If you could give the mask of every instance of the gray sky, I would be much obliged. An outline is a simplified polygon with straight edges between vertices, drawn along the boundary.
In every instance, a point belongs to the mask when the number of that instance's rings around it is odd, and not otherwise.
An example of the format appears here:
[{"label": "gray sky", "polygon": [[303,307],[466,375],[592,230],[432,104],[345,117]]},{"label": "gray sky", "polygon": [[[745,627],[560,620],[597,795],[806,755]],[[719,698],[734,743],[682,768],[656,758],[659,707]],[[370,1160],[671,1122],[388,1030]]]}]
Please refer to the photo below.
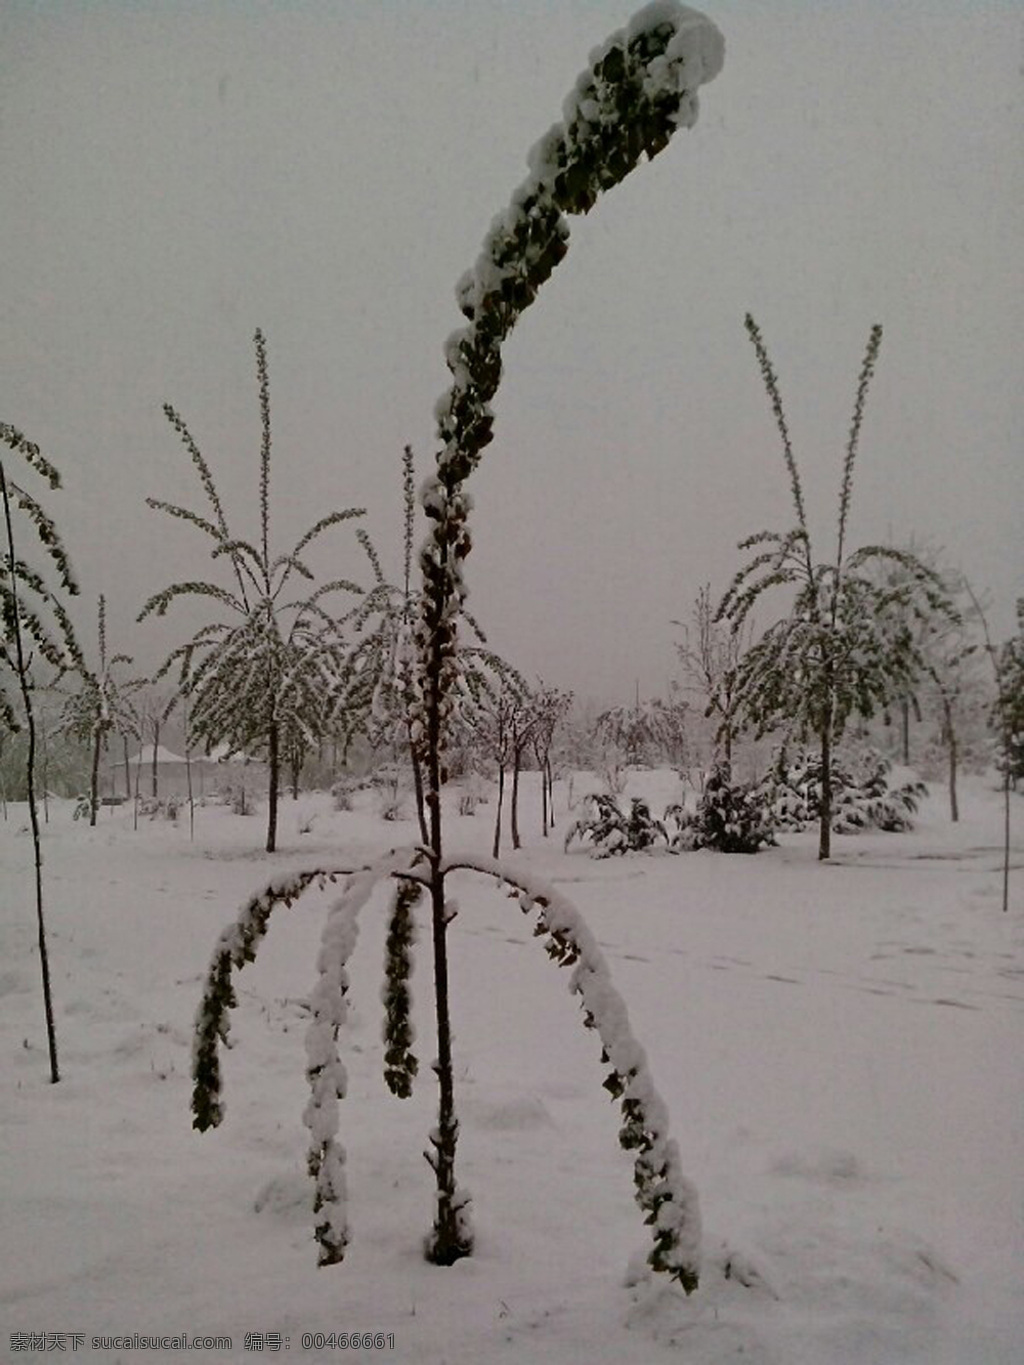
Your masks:
[{"label": "gray sky", "polygon": [[[735,542],[758,529],[792,524],[784,466],[742,315],[758,317],[779,373],[819,556],[831,550],[840,467],[858,369],[872,322],[886,329],[856,472],[852,541],[931,539],[994,598],[993,625],[1005,636],[1024,577],[1019,528],[1024,500],[1022,31],[1022,4],[990,0],[708,0],[726,40],[725,71],[702,93],[699,124],[572,224],[571,252],[508,342],[494,441],[474,479],[474,550],[467,567],[472,607],[497,647],[527,672],[607,701],[663,691],[674,666],[672,618],[686,616],[702,581],[720,592],[741,561]],[[175,578],[208,575],[201,534],[144,508],[146,494],[201,508],[198,481],[160,406],[176,405],[212,466],[235,530],[255,531],[259,428],[252,331],[265,329],[270,355],[276,533],[281,549],[327,508],[358,504],[393,575],[400,573],[400,448],[412,442],[423,474],[434,456],[433,405],[446,386],[442,341],[460,322],[452,288],[525,170],[524,154],[555,118],[588,53],[636,7],[611,0],[108,0],[0,0],[0,240],[3,244],[0,415],[34,438],[65,474],[65,491],[51,496],[88,600],[105,591],[113,642],[149,667],[182,636],[187,616],[135,626],[142,600]],[[340,532],[319,566],[334,573],[362,571],[352,537]]]}]

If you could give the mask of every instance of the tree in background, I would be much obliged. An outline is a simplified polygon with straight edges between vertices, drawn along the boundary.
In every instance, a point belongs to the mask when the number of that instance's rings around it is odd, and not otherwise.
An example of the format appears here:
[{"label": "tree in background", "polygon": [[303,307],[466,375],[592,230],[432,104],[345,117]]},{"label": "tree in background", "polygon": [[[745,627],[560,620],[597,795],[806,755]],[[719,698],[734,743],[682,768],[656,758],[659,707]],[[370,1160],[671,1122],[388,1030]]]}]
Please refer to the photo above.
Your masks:
[{"label": "tree in background", "polygon": [[[915,624],[956,616],[939,576],[908,551],[870,545],[848,554],[846,545],[855,464],[866,399],[881,342],[881,326],[873,326],[860,372],[853,415],[846,446],[839,500],[835,556],[829,561],[815,562],[800,480],[775,373],[755,319],[747,315],[746,322],[781,439],[797,523],[786,533],[763,531],[742,541],[739,548],[759,551],[736,575],[718,607],[716,620],[728,620],[737,634],[767,592],[783,586],[795,591],[789,612],[742,655],[737,668],[738,694],[744,718],[762,735],[782,725],[816,737],[820,751],[821,783],[819,859],[830,857],[832,811],[831,756],[852,713],[867,717],[898,697],[909,695],[925,664]],[[900,566],[900,580],[880,584],[879,564]]]},{"label": "tree in background", "polygon": [[177,665],[177,687],[187,700],[190,742],[266,758],[268,769],[268,817],[266,850],[275,851],[280,777],[285,757],[315,746],[329,731],[341,691],[347,655],[338,620],[327,611],[325,599],[338,592],[361,594],[361,588],[347,579],[333,579],[314,589],[291,596],[286,592],[298,578],[312,584],[315,577],[301,556],[326,529],[364,514],[364,509],[350,508],[327,513],[302,535],[290,552],[272,557],[270,545],[270,485],[271,439],[268,368],[264,336],[257,330],[255,341],[262,433],[259,467],[258,543],[232,536],[210,469],[180,415],[168,404],[163,411],[188,451],[201,481],[213,518],[150,497],[149,506],[194,525],[212,540],[211,559],[225,558],[234,580],[230,589],[210,581],[178,582],[151,597],[138,616],[140,621],[152,614],[162,616],[179,596],[207,597],[224,611],[226,619],[208,623],[168,656],[154,682]]},{"label": "tree in background", "polygon": [[610,708],[597,715],[598,733],[606,745],[611,745],[621,753],[628,764],[638,765],[663,756],[675,766],[683,766],[686,756],[686,714],[688,707],[685,701],[662,701],[659,697],[641,701],[639,693],[633,705]]},{"label": "tree in background", "polygon": [[1014,790],[1024,775],[1024,598],[1018,598],[1016,603],[1017,631],[1002,647],[999,660],[999,690],[1003,737],[1003,765]]},{"label": "tree in background", "polygon": [[[3,508],[6,547],[0,566],[0,725],[15,733],[24,725],[28,738],[25,771],[28,806],[34,853],[35,904],[51,1083],[60,1080],[44,915],[42,850],[35,790],[36,728],[33,695],[35,681],[32,669],[35,652],[59,675],[83,662],[68,613],[58,592],[20,555],[14,531],[14,508],[21,512],[28,531],[56,568],[61,590],[73,596],[79,591],[70,563],[55,524],[32,493],[8,474],[9,458],[0,458],[0,502]],[[39,447],[10,424],[0,423],[0,440],[15,456],[19,456],[52,489],[60,488],[60,477],[55,467],[41,454]],[[14,673],[23,711],[19,717],[7,689],[6,673]]]},{"label": "tree in background", "polygon": [[716,720],[715,744],[720,750],[720,766],[731,773],[733,743],[740,719],[740,700],[738,682],[739,663],[752,641],[752,621],[734,631],[717,619],[711,596],[710,583],[699,588],[689,623],[673,621],[683,632],[683,639],[675,645],[684,677],[681,689],[697,694],[704,703],[704,717]]},{"label": "tree in background", "polygon": [[89,824],[95,827],[99,803],[99,777],[101,756],[111,734],[117,733],[139,739],[141,734],[138,715],[131,698],[144,684],[143,678],[121,679],[118,674],[119,666],[132,664],[131,657],[123,653],[107,654],[105,597],[101,594],[98,600],[97,624],[98,668],[92,669],[83,661],[79,669],[79,685],[66,701],[61,719],[61,726],[71,736],[89,745],[91,754],[89,800]]},{"label": "tree in background", "polygon": [[967,580],[961,572],[934,563],[941,577],[948,597],[955,607],[955,615],[940,614],[930,620],[921,646],[923,665],[923,686],[920,699],[924,706],[937,714],[939,743],[946,754],[946,776],[951,822],[959,822],[959,808],[957,783],[965,737],[964,732],[969,714],[978,712],[980,688],[977,667],[979,648],[978,634],[979,618],[969,594]]},{"label": "tree in background", "polygon": [[554,812],[553,797],[554,777],[552,755],[556,737],[567,718],[573,703],[572,691],[563,692],[539,682],[533,694],[533,705],[537,716],[532,735],[532,744],[541,778],[542,812],[542,834],[546,838],[550,829],[554,828]]},{"label": "tree in background", "polygon": [[992,721],[997,729],[1004,807],[1003,869],[1002,884],[1002,910],[1008,913],[1009,901],[1010,839],[1011,817],[1010,792],[1020,774],[1024,731],[1024,598],[1017,601],[1018,633],[1003,645],[1001,651],[993,642],[984,609],[978,597],[965,578],[965,588],[977,613],[985,640],[985,650],[992,666],[996,690],[995,702],[992,708]]}]

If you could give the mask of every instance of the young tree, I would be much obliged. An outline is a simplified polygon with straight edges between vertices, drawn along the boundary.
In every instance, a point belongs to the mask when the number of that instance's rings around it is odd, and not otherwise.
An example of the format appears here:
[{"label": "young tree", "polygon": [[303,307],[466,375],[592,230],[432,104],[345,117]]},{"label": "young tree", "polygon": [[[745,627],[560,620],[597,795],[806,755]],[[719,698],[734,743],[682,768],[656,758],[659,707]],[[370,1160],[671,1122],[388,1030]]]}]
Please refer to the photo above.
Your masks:
[{"label": "young tree", "polygon": [[684,633],[676,648],[685,679],[683,689],[697,694],[705,704],[704,717],[716,719],[716,744],[720,746],[719,766],[731,773],[733,744],[740,717],[740,701],[738,685],[739,663],[752,641],[752,621],[734,632],[717,619],[709,583],[699,589],[695,600],[690,624],[673,621]]},{"label": "young tree", "polygon": [[91,754],[89,808],[89,825],[95,828],[99,803],[99,775],[102,753],[112,731],[139,739],[141,734],[138,715],[130,698],[144,683],[143,679],[119,679],[117,669],[132,662],[130,655],[119,653],[107,656],[105,597],[101,594],[98,600],[98,669],[92,670],[84,662],[79,670],[80,684],[66,702],[61,719],[62,728],[73,737],[89,745]]},{"label": "young tree", "polygon": [[955,605],[955,616],[935,616],[929,621],[921,644],[924,688],[920,699],[926,708],[937,713],[939,741],[946,753],[947,785],[951,822],[959,822],[959,808],[957,783],[965,720],[972,708],[977,712],[980,689],[976,665],[979,647],[977,637],[978,617],[969,596],[965,575],[933,562],[932,566],[941,575],[948,598]]},{"label": "young tree", "polygon": [[566,719],[573,703],[573,693],[547,687],[541,681],[533,694],[533,703],[536,714],[536,721],[533,732],[532,743],[541,778],[542,810],[542,835],[546,838],[550,829],[554,828],[553,788],[554,784],[552,752],[556,735]]},{"label": "young tree", "polygon": [[[501,376],[501,346],[517,319],[566,252],[567,214],[588,212],[603,191],[620,182],[642,159],[660,153],[678,127],[693,125],[699,85],[715,77],[724,60],[721,35],[704,17],[670,0],[647,6],[600,48],[563,107],[564,122],[554,126],[530,156],[531,173],[487,236],[478,265],[459,282],[458,299],[469,325],[448,342],[447,356],[454,383],[436,410],[441,441],[437,472],[423,490],[423,505],[434,526],[421,553],[423,588],[416,630],[420,692],[412,732],[424,763],[430,838],[427,848],[357,871],[327,922],[307,1044],[308,1073],[314,1097],[306,1113],[311,1135],[309,1165],[317,1183],[317,1233],[324,1265],[341,1260],[348,1237],[344,1213],[344,1150],[337,1141],[337,1102],[346,1085],[335,1042],[345,1011],[346,968],[361,907],[382,877],[418,882],[430,892],[439,1111],[428,1157],[437,1181],[436,1215],[425,1253],[433,1263],[449,1265],[472,1252],[469,1200],[454,1178],[458,1125],[454,1105],[446,932],[456,908],[447,895],[447,879],[462,868],[484,873],[515,889],[524,910],[538,910],[538,927],[554,960],[574,967],[573,988],[581,1000],[585,1024],[598,1032],[609,1071],[605,1085],[622,1107],[621,1144],[634,1152],[636,1197],[654,1234],[650,1266],[678,1280],[687,1293],[696,1288],[699,1274],[699,1215],[696,1192],[680,1171],[678,1149],[667,1133],[667,1113],[654,1088],[643,1053],[631,1035],[624,1004],[611,987],[599,948],[575,909],[558,892],[492,860],[445,857],[441,804],[444,743],[460,687],[458,627],[465,591],[461,568],[470,548],[465,482],[491,437],[493,398]],[[297,875],[257,896],[218,943],[197,1025],[194,1109],[196,1126],[207,1127],[220,1121],[217,1043],[226,1031],[225,1012],[232,1002],[231,969],[251,959],[274,904],[293,899],[325,869]]]},{"label": "young tree", "polygon": [[[720,603],[716,619],[729,619],[735,632],[742,630],[751,611],[770,590],[783,586],[795,591],[788,615],[770,627],[742,656],[737,671],[739,705],[760,736],[779,725],[794,726],[803,736],[814,734],[820,746],[821,780],[819,859],[830,857],[832,810],[831,768],[833,752],[852,713],[867,717],[894,699],[909,694],[924,662],[913,623],[955,614],[937,575],[908,551],[870,545],[848,554],[846,544],[855,464],[866,398],[882,337],[881,326],[873,326],[861,368],[843,466],[834,557],[826,562],[815,561],[797,464],[792,449],[777,379],[759,329],[750,314],[745,318],[780,436],[796,515],[796,526],[784,533],[763,531],[742,541],[739,548],[759,551],[737,574]],[[899,582],[879,586],[878,564],[897,564],[903,572]]]},{"label": "young tree", "polygon": [[315,745],[329,730],[341,693],[347,653],[337,620],[326,610],[325,599],[338,592],[362,593],[349,579],[332,579],[313,590],[291,596],[286,591],[297,577],[312,585],[315,577],[301,556],[326,529],[364,514],[365,509],[351,508],[327,513],[302,535],[290,552],[273,556],[270,547],[270,485],[271,439],[267,354],[263,333],[257,330],[255,340],[262,434],[259,465],[258,542],[254,543],[232,536],[210,469],[180,415],[168,404],[163,411],[185,446],[199,475],[213,517],[206,518],[188,509],[149,497],[148,505],[196,527],[212,540],[211,559],[226,558],[234,578],[231,589],[210,581],[178,582],[151,597],[138,616],[140,621],[152,614],[162,617],[178,597],[202,596],[217,604],[226,618],[207,624],[169,655],[154,680],[178,665],[178,690],[188,699],[190,740],[209,748],[225,743],[231,750],[265,757],[268,767],[268,817],[266,850],[276,849],[279,788],[284,757]]},{"label": "young tree", "polygon": [[966,578],[964,585],[974,607],[984,635],[986,652],[992,665],[997,695],[991,714],[998,731],[1004,807],[1002,902],[1003,913],[1008,912],[1009,903],[1010,833],[1011,825],[1010,791],[1016,780],[1015,768],[1020,766],[1020,755],[1024,744],[1021,737],[1024,732],[1024,598],[1017,601],[1018,633],[999,650],[992,640],[984,608]]},{"label": "young tree", "polygon": [[[14,507],[23,514],[24,525],[56,568],[61,589],[73,596],[79,591],[71,565],[55,525],[33,494],[8,473],[9,457],[0,457],[0,499],[4,517],[5,549],[0,568],[0,726],[16,733],[24,723],[28,737],[25,777],[34,855],[35,905],[51,1083],[60,1080],[44,914],[42,849],[35,789],[36,735],[32,665],[35,652],[59,674],[82,663],[69,615],[59,595],[19,552],[14,529]],[[19,456],[52,489],[60,488],[60,477],[55,467],[41,454],[39,447],[10,424],[0,423],[0,440],[15,456]],[[7,690],[6,673],[14,673],[23,715],[19,716]]]},{"label": "young tree", "polygon": [[683,701],[665,702],[658,698],[641,701],[638,694],[634,705],[611,708],[597,716],[598,732],[604,740],[624,753],[627,762],[635,765],[663,755],[671,762],[680,764],[685,761],[687,703]]},{"label": "young tree", "polygon": [[151,746],[149,781],[150,795],[155,802],[159,797],[159,779],[158,754],[162,732],[180,699],[178,691],[149,686],[140,692],[135,704],[138,720],[140,741],[144,743],[148,740]]},{"label": "young tree", "polygon": [[375,582],[352,620],[351,628],[356,640],[346,666],[344,700],[340,713],[345,719],[345,743],[357,729],[364,729],[373,749],[389,748],[395,757],[400,751],[407,755],[411,770],[421,836],[425,842],[428,836],[424,800],[422,770],[417,748],[412,739],[412,714],[417,685],[412,630],[417,598],[411,584],[415,514],[414,452],[407,444],[402,457],[403,511],[403,574],[400,586],[387,582],[378,554],[364,531],[356,531],[371,566]]}]

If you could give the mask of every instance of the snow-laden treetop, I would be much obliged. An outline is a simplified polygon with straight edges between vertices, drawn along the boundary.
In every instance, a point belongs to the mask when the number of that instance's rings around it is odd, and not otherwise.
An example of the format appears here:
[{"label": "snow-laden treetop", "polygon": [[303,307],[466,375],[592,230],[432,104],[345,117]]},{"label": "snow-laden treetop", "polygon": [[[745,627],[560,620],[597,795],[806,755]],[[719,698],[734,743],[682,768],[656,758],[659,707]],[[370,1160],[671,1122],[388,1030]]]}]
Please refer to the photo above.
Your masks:
[{"label": "snow-laden treetop", "polygon": [[[596,48],[563,104],[561,122],[555,123],[528,153],[529,176],[513,193],[508,209],[494,218],[475,266],[464,274],[456,286],[457,303],[471,325],[456,332],[446,341],[446,358],[455,383],[437,406],[438,432],[446,448],[439,457],[439,478],[450,488],[454,472],[459,482],[476,462],[480,448],[490,440],[490,413],[486,406],[500,379],[500,360],[490,354],[491,366],[470,364],[472,351],[480,355],[481,332],[493,342],[503,338],[565,253],[569,228],[562,215],[589,212],[600,193],[621,181],[645,154],[650,159],[664,148],[677,128],[694,126],[698,112],[698,88],[718,75],[724,60],[724,41],[718,28],[702,14],[674,0],[653,0]],[[467,449],[464,403],[469,388],[476,389],[482,408],[474,413],[473,454]],[[470,458],[468,468],[455,450]]]},{"label": "snow-laden treetop", "polygon": [[492,221],[477,262],[456,284],[456,302],[469,324],[449,336],[444,349],[453,383],[434,409],[440,442],[436,474],[426,481],[421,496],[425,513],[435,524],[419,556],[425,582],[417,638],[421,657],[424,707],[415,729],[440,741],[454,678],[456,622],[465,594],[461,565],[471,546],[467,522],[471,504],[462,486],[493,436],[492,400],[502,376],[501,344],[568,250],[568,214],[588,213],[601,193],[622,181],[642,160],[661,153],[679,127],[692,127],[698,114],[698,87],[715,77],[723,65],[724,42],[717,28],[701,14],[673,0],[653,0],[591,54],[591,64],[577,79],[563,106],[563,120],[552,127],[528,154],[529,176],[513,193],[508,208]]}]

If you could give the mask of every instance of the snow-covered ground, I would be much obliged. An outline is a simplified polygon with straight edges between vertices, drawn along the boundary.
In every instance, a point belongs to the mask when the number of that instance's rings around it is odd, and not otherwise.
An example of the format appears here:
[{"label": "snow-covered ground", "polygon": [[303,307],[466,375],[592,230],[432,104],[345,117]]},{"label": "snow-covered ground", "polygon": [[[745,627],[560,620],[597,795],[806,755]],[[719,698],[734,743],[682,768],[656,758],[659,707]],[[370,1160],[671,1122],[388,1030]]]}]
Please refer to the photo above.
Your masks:
[{"label": "snow-covered ground", "polygon": [[[296,1361],[382,1360],[452,1365],[502,1361],[786,1365],[1017,1365],[1024,1357],[1024,938],[1019,832],[1009,915],[1000,913],[1000,797],[980,782],[966,786],[963,823],[951,827],[937,795],[912,834],[836,838],[834,861],[818,865],[812,833],[751,857],[699,853],[598,860],[540,837],[534,787],[528,779],[520,858],[573,898],[600,940],[671,1115],[685,1170],[699,1188],[705,1225],[704,1283],[692,1298],[641,1273],[649,1239],[632,1199],[631,1159],[617,1147],[618,1111],[602,1088],[596,1040],[517,905],[477,877],[465,876],[451,933],[460,1179],[473,1192],[476,1255],[446,1270],[424,1263],[419,1247],[432,1219],[432,1175],[421,1154],[436,1116],[427,941],[413,978],[422,1070],[412,1099],[394,1100],[382,1081],[383,892],[366,910],[351,966],[353,1012],[340,1044],[351,1082],[341,1107],[354,1235],[344,1265],[317,1270],[303,1129],[305,1003],[330,890],[277,910],[258,961],[239,976],[232,1050],[224,1055],[226,1114],[221,1128],[201,1136],[190,1128],[190,1024],[214,941],[243,898],[283,870],[317,863],[345,864],[414,837],[414,825],[381,823],[369,793],[347,814],[318,795],[283,804],[282,852],[263,855],[261,818],[202,808],[190,843],[186,819],[132,824],[130,810],[105,811],[92,831],[60,804],[45,829],[46,897],[63,1081],[49,1085],[24,806],[0,823],[0,1359],[25,1360],[20,1333],[81,1333],[80,1360],[251,1361],[247,1332]],[[92,1350],[92,1337],[230,1334],[231,1351]],[[493,804],[449,823],[449,846],[488,850]],[[387,1333],[383,1350],[303,1349],[304,1334]],[[674,797],[669,775],[638,774],[633,790]]]}]

